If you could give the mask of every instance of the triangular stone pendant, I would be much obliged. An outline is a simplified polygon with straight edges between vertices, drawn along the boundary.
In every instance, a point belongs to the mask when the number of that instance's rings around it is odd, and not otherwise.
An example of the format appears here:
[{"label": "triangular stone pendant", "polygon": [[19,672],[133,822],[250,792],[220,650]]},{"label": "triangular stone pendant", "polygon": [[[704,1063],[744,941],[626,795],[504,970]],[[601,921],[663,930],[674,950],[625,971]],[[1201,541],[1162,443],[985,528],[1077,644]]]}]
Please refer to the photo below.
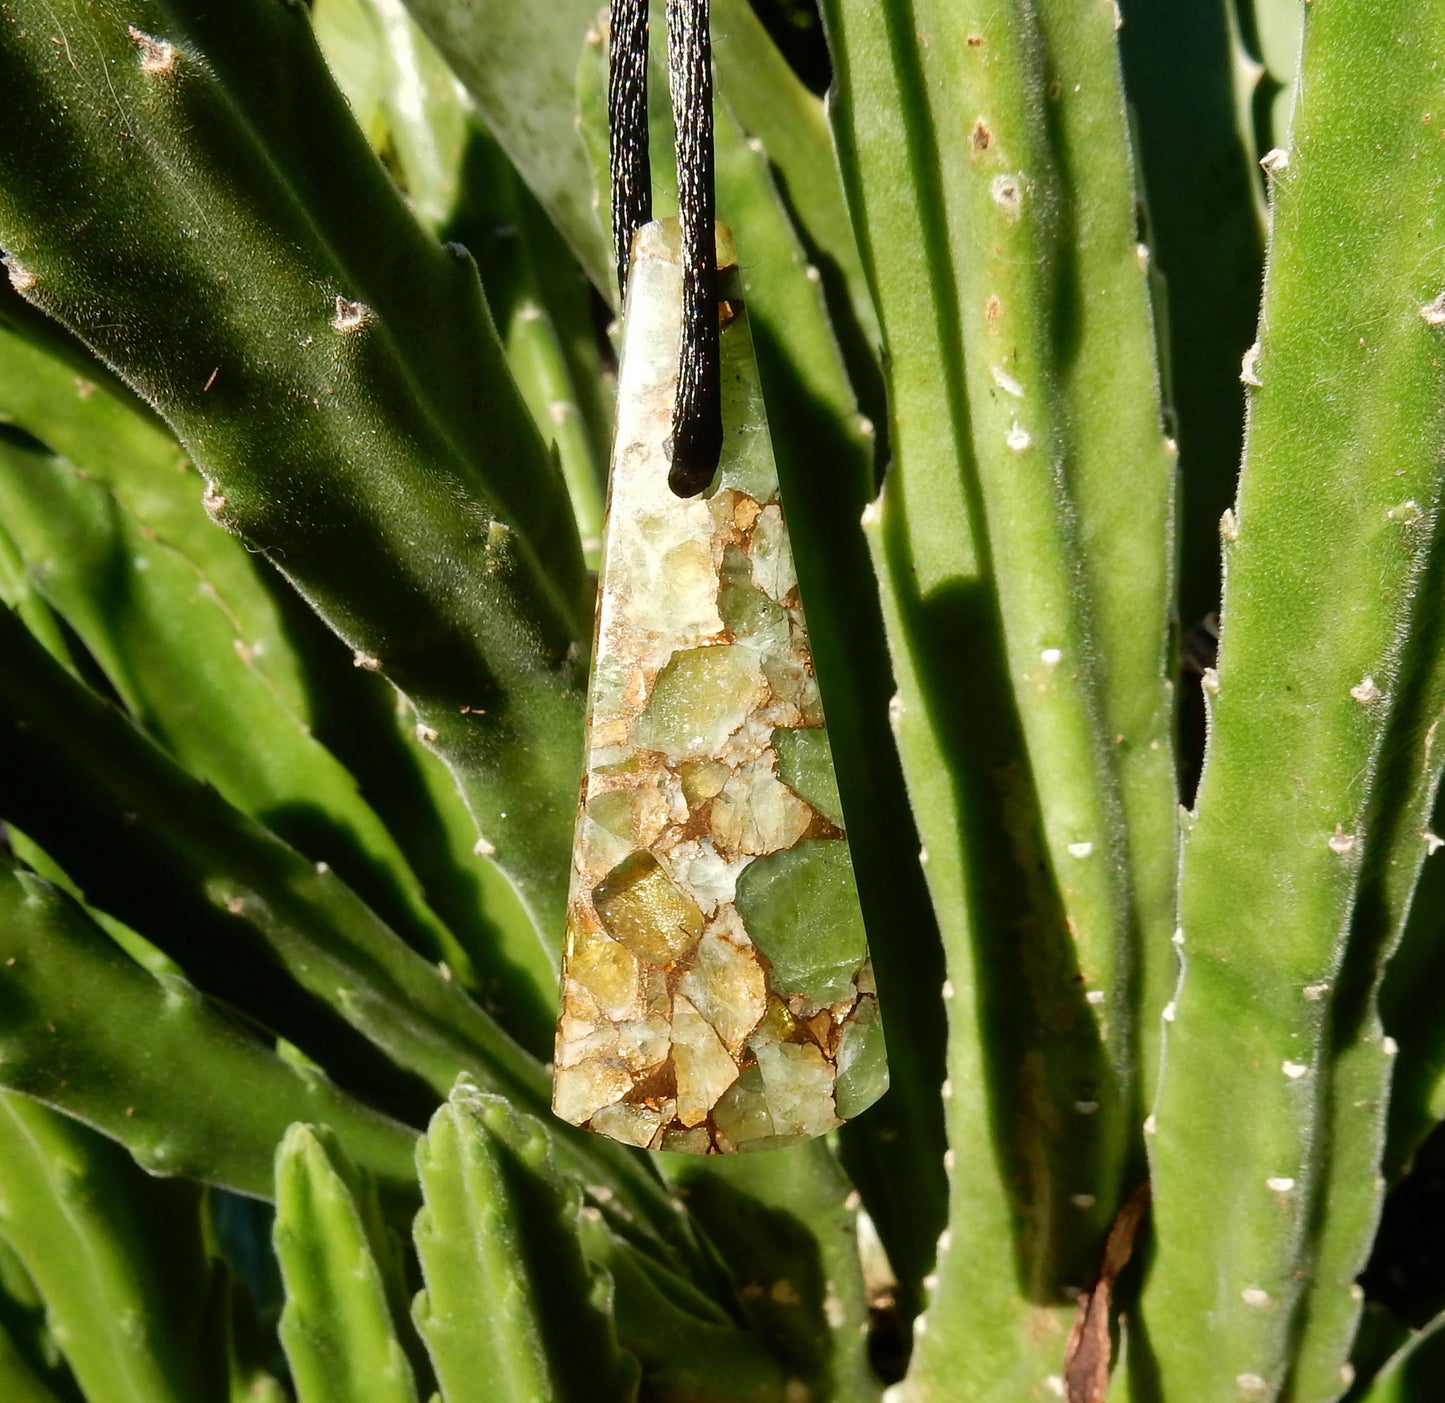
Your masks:
[{"label": "triangular stone pendant", "polygon": [[714,1153],[788,1145],[824,1133],[868,1107],[887,1087],[886,1061],[866,940],[806,633],[731,238],[720,225],[724,446],[718,475],[709,493],[681,500],[669,490],[667,450],[677,369],[682,277],[674,220],[639,230],[629,280],[607,519],[556,1043],[554,1110],[564,1119],[627,1143],[654,1149]]}]

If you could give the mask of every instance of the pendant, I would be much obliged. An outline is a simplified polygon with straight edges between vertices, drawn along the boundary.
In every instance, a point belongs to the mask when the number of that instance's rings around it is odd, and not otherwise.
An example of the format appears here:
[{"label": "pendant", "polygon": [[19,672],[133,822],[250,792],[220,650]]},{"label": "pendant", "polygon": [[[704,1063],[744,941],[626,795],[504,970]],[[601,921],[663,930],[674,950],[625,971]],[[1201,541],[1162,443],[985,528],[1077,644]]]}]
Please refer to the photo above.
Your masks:
[{"label": "pendant", "polygon": [[668,449],[677,379],[683,277],[676,220],[643,225],[634,242],[625,313],[617,415],[586,726],[586,754],[574,847],[555,1058],[554,1110],[562,1119],[638,1147],[702,1154],[779,1147],[823,1134],[867,1108],[887,1087],[886,1058],[873,978],[819,695],[815,681],[731,236],[718,226],[724,446],[716,479],[698,496],[679,499],[668,487]]}]

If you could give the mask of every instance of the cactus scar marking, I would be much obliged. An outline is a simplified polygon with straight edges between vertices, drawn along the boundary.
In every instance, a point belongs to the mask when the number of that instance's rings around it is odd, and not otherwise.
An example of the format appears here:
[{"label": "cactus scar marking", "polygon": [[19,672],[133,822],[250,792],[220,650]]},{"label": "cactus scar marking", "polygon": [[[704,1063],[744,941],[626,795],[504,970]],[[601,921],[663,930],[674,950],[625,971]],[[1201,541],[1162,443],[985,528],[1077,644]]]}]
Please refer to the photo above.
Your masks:
[{"label": "cactus scar marking", "polygon": [[996,175],[990,183],[990,196],[1010,220],[1016,220],[1021,213],[1024,194],[1024,178],[1017,174]]},{"label": "cactus scar marking", "polygon": [[339,295],[335,299],[335,313],[331,322],[332,328],[341,334],[354,334],[364,329],[374,318],[374,313],[370,307],[358,301],[353,301]]},{"label": "cactus scar marking", "polygon": [[1369,704],[1379,700],[1383,694],[1376,685],[1372,676],[1366,675],[1360,683],[1350,689],[1350,696],[1362,704]]},{"label": "cactus scar marking", "polygon": [[173,44],[145,33],[134,26],[128,26],[127,33],[135,43],[139,54],[141,72],[158,75],[173,72],[176,66],[176,51]]},{"label": "cactus scar marking", "polygon": [[1256,341],[1244,354],[1241,364],[1240,381],[1247,386],[1256,388],[1262,386],[1262,382],[1257,373],[1258,362],[1261,354],[1260,344]]}]

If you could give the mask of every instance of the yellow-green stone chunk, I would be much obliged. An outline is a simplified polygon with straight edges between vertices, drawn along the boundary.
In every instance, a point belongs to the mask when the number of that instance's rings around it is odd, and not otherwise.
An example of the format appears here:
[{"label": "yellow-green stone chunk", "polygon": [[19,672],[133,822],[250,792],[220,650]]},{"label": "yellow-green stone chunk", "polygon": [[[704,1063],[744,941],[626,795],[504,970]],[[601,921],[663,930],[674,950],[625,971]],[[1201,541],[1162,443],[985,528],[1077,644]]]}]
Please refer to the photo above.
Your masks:
[{"label": "yellow-green stone chunk", "polygon": [[593,907],[610,935],[640,958],[658,964],[671,963],[693,946],[703,932],[703,918],[697,903],[670,880],[651,853],[638,851],[623,860],[593,892]]},{"label": "yellow-green stone chunk", "polygon": [[732,314],[722,327],[724,446],[717,479],[708,495],[679,500],[667,488],[667,451],[677,370],[681,280],[675,227],[654,223],[638,233],[628,290],[609,512],[604,538],[583,783],[576,830],[556,1050],[555,1112],[568,1121],[634,1146],[700,1155],[781,1147],[825,1133],[868,1107],[887,1087],[886,1059],[866,941],[739,282],[725,231],[720,231],[721,282]]}]

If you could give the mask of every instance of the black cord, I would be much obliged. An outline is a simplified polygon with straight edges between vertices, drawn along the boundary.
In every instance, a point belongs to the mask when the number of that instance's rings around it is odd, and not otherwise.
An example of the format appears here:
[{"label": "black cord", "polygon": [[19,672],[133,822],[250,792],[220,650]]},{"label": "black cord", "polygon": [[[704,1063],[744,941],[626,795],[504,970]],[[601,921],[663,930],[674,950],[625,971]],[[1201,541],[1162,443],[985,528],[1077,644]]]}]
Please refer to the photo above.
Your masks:
[{"label": "black cord", "polygon": [[707,488],[716,473],[722,445],[718,279],[716,260],[711,48],[709,28],[709,0],[667,0],[670,87],[677,135],[676,145],[684,285],[678,383],[673,415],[669,485],[677,496],[693,496]]},{"label": "black cord", "polygon": [[648,48],[649,40],[648,0],[611,0],[609,54],[609,131],[612,217],[619,294],[625,294],[635,231],[651,219],[651,183],[647,115]]},{"label": "black cord", "polygon": [[[670,85],[675,122],[683,271],[683,303],[678,379],[669,444],[669,486],[677,496],[692,496],[706,489],[715,476],[722,444],[718,277],[715,244],[715,188],[709,0],[667,0],[667,17]],[[625,294],[634,233],[651,218],[651,178],[647,127],[648,0],[611,0],[609,98],[611,201],[619,291]]]}]

